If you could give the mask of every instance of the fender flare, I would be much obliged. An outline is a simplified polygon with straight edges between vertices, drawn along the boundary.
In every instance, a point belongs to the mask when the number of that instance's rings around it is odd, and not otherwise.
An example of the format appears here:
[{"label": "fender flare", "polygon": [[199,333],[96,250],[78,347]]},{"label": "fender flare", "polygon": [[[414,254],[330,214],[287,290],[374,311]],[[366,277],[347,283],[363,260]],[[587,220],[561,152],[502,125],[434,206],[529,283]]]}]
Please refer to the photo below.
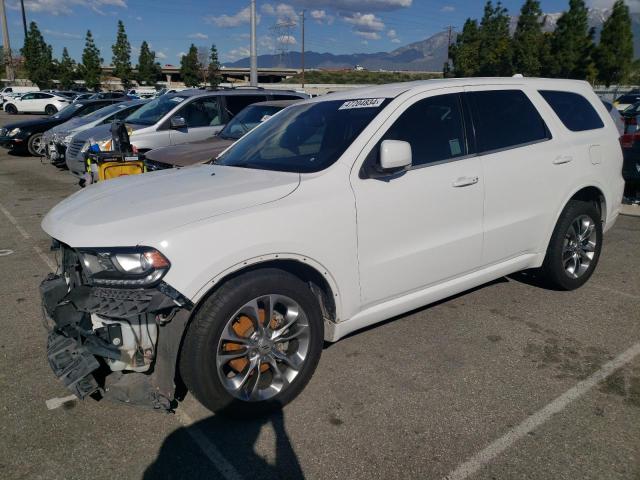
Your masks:
[{"label": "fender flare", "polygon": [[300,263],[302,265],[307,265],[312,268],[325,279],[331,290],[335,304],[336,321],[340,320],[342,311],[340,290],[335,279],[328,269],[320,262],[309,256],[293,253],[270,253],[253,257],[230,266],[220,272],[197,290],[196,294],[190,299],[196,306],[207,294],[210,291],[226,279],[229,275],[262,263],[282,261],[292,261]]}]

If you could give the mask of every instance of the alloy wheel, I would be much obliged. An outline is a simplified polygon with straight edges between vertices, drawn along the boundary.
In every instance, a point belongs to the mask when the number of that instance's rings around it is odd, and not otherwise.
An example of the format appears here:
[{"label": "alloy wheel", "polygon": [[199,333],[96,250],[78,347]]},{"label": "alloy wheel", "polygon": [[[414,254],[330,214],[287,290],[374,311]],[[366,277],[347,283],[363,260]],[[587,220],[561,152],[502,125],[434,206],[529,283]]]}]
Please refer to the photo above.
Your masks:
[{"label": "alloy wheel", "polygon": [[595,222],[589,215],[581,215],[574,220],[570,225],[566,233],[562,253],[562,260],[565,273],[571,278],[576,279],[584,275],[591,265],[595,255],[597,242],[597,235]]},{"label": "alloy wheel", "polygon": [[310,344],[310,326],[306,315],[298,303],[292,299],[283,295],[269,294],[253,299],[241,307],[226,323],[217,346],[216,359],[217,372],[224,387],[232,396],[241,400],[253,402],[267,400],[277,395],[289,386],[300,372],[306,360]]}]

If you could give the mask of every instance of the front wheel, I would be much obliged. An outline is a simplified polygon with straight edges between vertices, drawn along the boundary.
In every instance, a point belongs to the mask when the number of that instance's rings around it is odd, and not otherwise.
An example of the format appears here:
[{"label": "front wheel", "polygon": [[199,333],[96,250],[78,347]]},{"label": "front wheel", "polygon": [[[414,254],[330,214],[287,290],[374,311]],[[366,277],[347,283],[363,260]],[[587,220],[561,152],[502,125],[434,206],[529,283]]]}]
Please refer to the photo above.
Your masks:
[{"label": "front wheel", "polygon": [[45,155],[46,145],[43,140],[43,133],[38,133],[33,135],[28,139],[27,146],[29,153],[33,156],[41,157]]},{"label": "front wheel", "polygon": [[587,282],[596,268],[602,248],[603,234],[601,216],[594,204],[587,202],[575,200],[571,200],[564,209],[559,219],[552,235],[541,271],[544,279],[554,287],[563,290],[573,290],[579,288]]},{"label": "front wheel", "polygon": [[262,414],[282,407],[298,395],[306,385],[314,372],[321,353],[323,341],[323,322],[318,302],[305,282],[293,275],[277,269],[263,269],[242,274],[226,283],[208,298],[194,316],[186,334],[180,360],[180,371],[185,384],[200,402],[214,412],[245,415]]},{"label": "front wheel", "polygon": [[53,105],[47,105],[45,108],[45,114],[48,115],[52,115],[58,112],[58,109]]},{"label": "front wheel", "polygon": [[17,114],[17,108],[12,104],[7,104],[4,109],[5,109],[5,112],[11,115],[13,115]]}]

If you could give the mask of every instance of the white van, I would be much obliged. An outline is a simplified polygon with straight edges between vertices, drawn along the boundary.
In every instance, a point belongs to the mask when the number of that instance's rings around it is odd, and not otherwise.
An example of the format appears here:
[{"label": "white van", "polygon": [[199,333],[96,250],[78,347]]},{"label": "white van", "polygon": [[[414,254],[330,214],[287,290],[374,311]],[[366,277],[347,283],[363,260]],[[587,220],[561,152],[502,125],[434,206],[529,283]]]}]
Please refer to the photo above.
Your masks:
[{"label": "white van", "polygon": [[104,392],[123,401],[145,398],[155,407],[168,406],[174,398],[176,372],[199,401],[213,411],[255,413],[281,407],[300,393],[313,374],[326,341],[335,342],[349,333],[522,270],[533,269],[554,289],[572,290],[581,287],[594,274],[606,233],[617,220],[623,193],[622,154],[615,123],[588,83],[582,81],[512,78],[468,78],[392,84],[330,94],[292,105],[246,134],[210,164],[125,177],[97,184],[64,200],[48,214],[41,225],[61,251],[59,273],[42,283],[43,303],[52,332],[49,339],[49,363],[63,382],[81,398],[102,388],[93,375],[103,360],[111,371],[138,372],[106,376]]},{"label": "white van", "polygon": [[6,86],[0,90],[0,98],[4,104],[5,98],[5,94],[19,94],[32,92],[41,90],[38,86],[33,86],[29,87],[23,86]]}]

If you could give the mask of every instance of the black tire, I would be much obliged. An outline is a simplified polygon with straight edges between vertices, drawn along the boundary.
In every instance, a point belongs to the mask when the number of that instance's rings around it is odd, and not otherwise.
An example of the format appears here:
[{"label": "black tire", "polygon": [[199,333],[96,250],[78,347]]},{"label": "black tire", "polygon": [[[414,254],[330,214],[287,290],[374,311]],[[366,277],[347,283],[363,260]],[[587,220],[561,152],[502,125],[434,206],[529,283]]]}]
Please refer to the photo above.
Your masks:
[{"label": "black tire", "polygon": [[13,115],[17,114],[17,108],[12,104],[6,104],[4,108],[5,112],[11,115]]},{"label": "black tire", "polygon": [[[184,340],[179,361],[179,371],[186,386],[202,404],[212,411],[232,416],[249,416],[262,415],[281,408],[296,397],[307,384],[315,370],[321,354],[323,343],[323,324],[321,311],[317,300],[306,283],[292,274],[273,268],[266,268],[242,274],[228,281],[205,300],[190,322]],[[216,354],[221,335],[227,323],[242,306],[253,299],[270,294],[284,295],[296,301],[306,315],[310,330],[309,344],[306,358],[297,375],[289,385],[273,397],[267,400],[250,402],[237,399],[226,390],[219,377],[216,365]]]},{"label": "black tire", "polygon": [[[595,270],[601,253],[603,237],[601,214],[593,203],[576,200],[571,200],[562,212],[554,230],[549,244],[543,265],[540,270],[541,277],[549,286],[556,289],[569,291],[577,289],[587,282]],[[566,271],[563,260],[563,253],[567,236],[573,223],[582,216],[588,216],[595,224],[595,243],[594,254],[587,269],[577,278],[573,277]]]},{"label": "black tire", "polygon": [[27,148],[30,155],[37,157],[41,157],[45,154],[43,148],[46,148],[46,146],[42,147],[41,146],[43,134],[41,133],[37,133],[31,136],[30,136],[27,142]]},{"label": "black tire", "polygon": [[58,109],[53,105],[47,105],[45,108],[45,114],[51,116],[49,115],[53,115],[58,112]]}]

